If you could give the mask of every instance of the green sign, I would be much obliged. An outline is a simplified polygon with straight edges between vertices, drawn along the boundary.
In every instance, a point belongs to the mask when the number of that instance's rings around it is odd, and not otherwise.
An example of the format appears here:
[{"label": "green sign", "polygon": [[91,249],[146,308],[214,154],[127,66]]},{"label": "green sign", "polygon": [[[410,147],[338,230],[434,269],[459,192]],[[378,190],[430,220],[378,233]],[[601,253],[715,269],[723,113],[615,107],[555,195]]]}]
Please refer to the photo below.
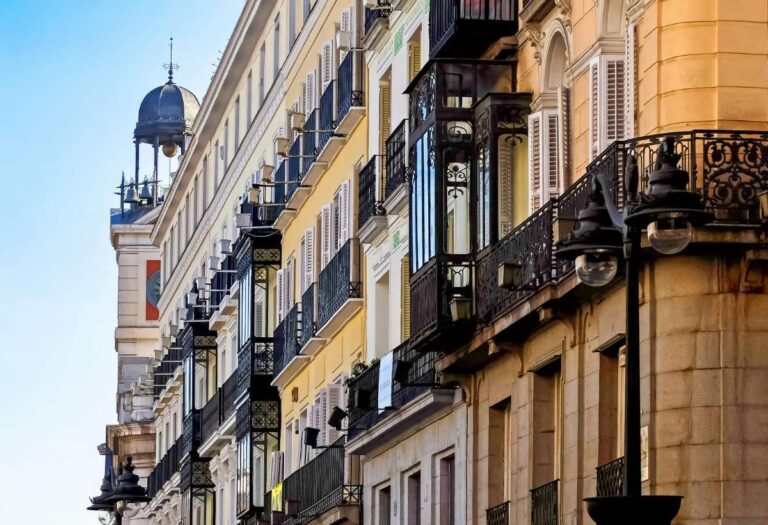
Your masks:
[{"label": "green sign", "polygon": [[403,44],[403,29],[401,26],[396,33],[394,37],[393,48],[393,52],[396,53],[402,48]]}]

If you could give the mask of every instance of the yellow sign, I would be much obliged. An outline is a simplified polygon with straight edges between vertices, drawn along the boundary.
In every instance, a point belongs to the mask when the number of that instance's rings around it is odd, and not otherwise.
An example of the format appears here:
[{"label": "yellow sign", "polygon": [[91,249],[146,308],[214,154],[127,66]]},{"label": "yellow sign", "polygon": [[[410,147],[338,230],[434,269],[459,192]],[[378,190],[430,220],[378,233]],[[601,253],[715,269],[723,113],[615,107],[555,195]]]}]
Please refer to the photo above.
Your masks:
[{"label": "yellow sign", "polygon": [[283,508],[282,487],[282,481],[272,488],[271,493],[271,509],[274,511],[282,512]]}]

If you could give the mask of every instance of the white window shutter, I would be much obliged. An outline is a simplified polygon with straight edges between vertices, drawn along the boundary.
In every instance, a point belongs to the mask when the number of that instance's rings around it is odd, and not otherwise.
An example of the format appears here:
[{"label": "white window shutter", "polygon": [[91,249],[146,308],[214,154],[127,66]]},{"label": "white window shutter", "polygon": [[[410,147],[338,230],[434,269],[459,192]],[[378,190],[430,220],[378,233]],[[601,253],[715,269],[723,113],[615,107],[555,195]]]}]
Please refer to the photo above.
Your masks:
[{"label": "white window shutter", "polygon": [[341,14],[340,27],[341,31],[347,31],[351,32],[353,29],[353,9],[351,6],[350,8],[344,9]]},{"label": "white window shutter", "polygon": [[596,158],[600,151],[600,74],[599,60],[593,60],[589,65],[589,139],[589,155],[590,159]]},{"label": "white window shutter", "polygon": [[315,258],[314,247],[315,227],[306,229],[304,239],[305,258],[303,279],[304,281],[304,290],[307,290],[315,280]]},{"label": "white window shutter", "polygon": [[276,296],[277,318],[277,323],[281,322],[285,314],[284,310],[285,300],[285,270],[281,268],[277,270],[277,285]]},{"label": "white window shutter", "polygon": [[317,107],[315,92],[316,94],[316,75],[315,71],[310,71],[307,75],[305,86],[305,101],[304,112],[306,117],[309,117],[310,113]]},{"label": "white window shutter", "polygon": [[346,181],[341,184],[340,191],[341,198],[340,200],[341,204],[339,220],[339,230],[337,250],[341,248],[350,238],[350,231],[352,218],[351,215],[351,185],[350,181]]},{"label": "white window shutter", "polygon": [[343,388],[342,384],[329,384],[326,389],[326,407],[324,419],[325,419],[327,430],[328,445],[333,444],[341,436],[341,432],[327,424],[327,422],[330,418],[333,411],[334,407],[343,407]]},{"label": "white window shutter", "polygon": [[562,192],[568,182],[570,166],[570,92],[568,88],[562,86],[558,88],[558,109],[559,125],[558,134],[559,142],[558,146],[559,164],[558,168],[559,174],[559,179],[558,194]]},{"label": "white window shutter", "polygon": [[625,123],[624,138],[631,138],[635,136],[635,109],[636,95],[635,86],[637,79],[637,63],[636,59],[637,39],[637,27],[635,22],[629,22],[627,28],[627,32],[625,54],[626,74],[625,101],[626,106],[625,113]]},{"label": "white window shutter", "polygon": [[328,416],[327,418],[328,408],[328,392],[327,388],[321,391],[319,400],[318,413],[318,423],[321,430],[320,435],[324,446],[330,445],[328,429],[331,427],[327,424]]},{"label": "white window shutter", "polygon": [[322,89],[324,90],[331,81],[333,77],[333,46],[332,42],[326,42],[322,45],[321,64],[321,75]]},{"label": "white window shutter", "polygon": [[331,255],[332,227],[332,222],[331,218],[332,214],[330,205],[326,205],[322,208],[321,215],[321,269],[325,267],[330,260]]},{"label": "white window shutter", "polygon": [[624,57],[605,58],[604,67],[604,91],[606,100],[604,117],[605,125],[604,141],[601,150],[613,142],[624,138],[625,124],[626,98],[625,94],[626,86],[626,81]]},{"label": "white window shutter", "polygon": [[307,269],[307,257],[306,236],[301,238],[300,247],[300,275],[301,289],[302,295],[306,290],[307,285],[305,281],[305,277]]},{"label": "white window shutter", "polygon": [[269,488],[271,489],[284,480],[284,453],[281,451],[273,451],[271,454],[271,475],[269,481]]},{"label": "white window shutter", "polygon": [[265,337],[264,328],[264,302],[260,300],[254,303],[254,323],[255,327],[254,334],[255,337]]},{"label": "white window shutter", "polygon": [[286,280],[285,294],[286,300],[285,311],[286,315],[293,306],[295,302],[295,260],[292,256],[288,261],[286,272]]},{"label": "white window shutter", "polygon": [[[315,401],[311,408],[311,427],[319,429],[319,431],[317,439],[317,443],[320,447],[324,445],[324,429],[321,423],[321,407],[320,396],[316,396]],[[316,456],[320,449],[316,449],[312,452],[309,453]]]},{"label": "white window shutter", "polygon": [[543,131],[544,137],[543,143],[544,147],[544,160],[542,174],[543,176],[540,185],[542,189],[542,204],[551,198],[555,197],[559,194],[560,184],[560,127],[559,116],[557,112],[550,110],[543,111],[544,121],[544,127]]},{"label": "white window shutter", "polygon": [[528,119],[529,173],[529,212],[533,213],[541,207],[541,167],[542,163],[541,124],[541,112],[530,114]]}]

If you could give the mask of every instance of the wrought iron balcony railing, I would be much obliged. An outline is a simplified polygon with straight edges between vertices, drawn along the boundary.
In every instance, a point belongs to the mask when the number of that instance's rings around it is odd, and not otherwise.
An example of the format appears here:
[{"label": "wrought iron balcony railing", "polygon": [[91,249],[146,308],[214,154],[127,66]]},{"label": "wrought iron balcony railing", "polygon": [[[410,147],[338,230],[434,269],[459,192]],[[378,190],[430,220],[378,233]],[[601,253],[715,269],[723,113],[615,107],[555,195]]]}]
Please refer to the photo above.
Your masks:
[{"label": "wrought iron balcony railing", "polygon": [[486,510],[486,521],[487,525],[509,525],[509,503],[508,501]]},{"label": "wrought iron balcony railing", "polygon": [[597,477],[596,492],[598,497],[609,496],[617,496],[622,495],[623,489],[624,467],[624,457],[620,457],[605,464],[598,466],[596,470]]},{"label": "wrought iron balcony railing", "polygon": [[252,385],[257,376],[264,376],[271,377],[274,369],[274,342],[273,338],[269,338],[253,337],[249,343],[243,346],[238,354],[237,383],[235,398],[239,397],[245,393]]},{"label": "wrought iron balcony railing", "polygon": [[225,381],[223,385],[219,387],[203,408],[201,418],[202,422],[201,437],[201,443],[207,441],[220,427],[225,421],[235,413],[235,400],[237,393],[238,377],[238,373],[232,373]]},{"label": "wrought iron balcony railing", "polygon": [[362,297],[362,287],[360,271],[360,247],[358,239],[353,238],[346,241],[319,274],[319,287],[317,321],[317,326],[320,330],[349,299]]},{"label": "wrought iron balcony railing", "polygon": [[286,180],[286,167],[287,163],[284,159],[275,170],[273,175],[273,179],[276,183],[274,187],[274,203],[286,204],[289,198],[288,187],[289,185],[284,183]]},{"label": "wrought iron balcony railing", "polygon": [[429,20],[430,57],[476,57],[481,55],[489,45],[502,36],[513,35],[517,32],[517,0],[430,0]]},{"label": "wrought iron balcony railing", "polygon": [[285,525],[295,525],[305,523],[311,519],[320,515],[334,507],[344,504],[360,504],[362,500],[362,488],[357,485],[344,485],[344,448],[345,438],[342,436],[328,448],[324,450],[312,460],[291,474],[282,483],[283,499],[287,501],[294,502],[297,507],[297,515],[287,521]]},{"label": "wrought iron balcony railing", "polygon": [[320,98],[319,117],[319,128],[321,132],[317,134],[317,138],[316,153],[323,149],[326,144],[333,134],[333,130],[336,128],[337,122],[335,118],[335,81],[330,81],[324,90]]},{"label": "wrought iron balcony railing", "polygon": [[159,366],[154,370],[153,379],[154,398],[159,397],[162,392],[166,387],[175,372],[181,365],[182,355],[182,349],[179,347],[169,349],[162,359]]},{"label": "wrought iron balcony railing", "polygon": [[392,407],[378,407],[378,392],[380,368],[378,363],[372,365],[362,373],[351,380],[349,384],[349,422],[348,429],[349,437],[352,438],[383,420],[400,408],[405,406],[425,391],[434,387],[436,383],[435,363],[437,354],[433,351],[418,351],[410,345],[410,341],[406,341],[393,350],[393,358],[395,362],[402,361],[410,365],[406,385],[396,381],[392,369]]},{"label": "wrought iron balcony railing", "polygon": [[217,390],[202,409],[201,443],[206,442],[216,431],[219,427],[220,423],[220,409],[219,390]]},{"label": "wrought iron balcony railing", "polygon": [[153,497],[161,490],[164,485],[175,473],[179,472],[181,441],[180,436],[166,452],[162,459],[155,466],[148,479],[147,492],[149,497]]},{"label": "wrought iron balcony railing", "polygon": [[341,122],[352,107],[360,106],[364,106],[364,97],[362,89],[362,55],[359,51],[353,50],[347,52],[338,69],[337,84],[337,116],[336,121]]},{"label": "wrought iron balcony railing", "polygon": [[297,303],[289,310],[275,330],[274,347],[274,375],[278,375],[290,362],[295,356],[299,355],[301,347],[300,341],[301,337],[301,326],[299,304]]},{"label": "wrought iron balcony railing", "polygon": [[531,490],[531,525],[557,525],[558,521],[558,479]]},{"label": "wrought iron balcony railing", "polygon": [[[599,175],[605,178],[609,188],[608,197],[622,210],[624,205],[623,177],[628,157],[633,156],[637,163],[642,190],[647,189],[649,175],[655,169],[662,140],[668,133],[615,142],[599,155],[586,169],[586,173],[556,199],[546,204],[498,242],[478,254],[476,261],[477,280],[476,313],[479,322],[491,322],[544,287],[563,278],[573,269],[573,262],[552,258],[555,240],[552,229],[553,221],[559,217],[574,219],[587,206],[594,177]],[[676,150],[681,156],[679,166],[690,173],[689,187],[702,196],[705,206],[715,217],[714,223],[735,227],[761,224],[757,194],[768,188],[768,132],[695,130],[689,132],[673,133],[677,139]],[[502,262],[514,262],[522,264],[522,281],[514,292],[496,287],[495,273]],[[420,305],[414,312],[427,312]]]},{"label": "wrought iron balcony railing", "polygon": [[379,184],[377,173],[377,162],[380,156],[373,156],[367,165],[359,172],[358,228],[362,228],[372,216],[384,215],[385,212],[381,201],[377,197],[377,188]]},{"label": "wrought iron balcony railing", "polygon": [[384,163],[386,174],[385,193],[387,197],[393,194],[398,187],[407,182],[407,168],[406,164],[407,152],[406,132],[407,126],[407,120],[403,120],[386,140],[385,149],[385,159]]},{"label": "wrought iron balcony railing", "polygon": [[297,136],[295,139],[288,152],[288,158],[284,159],[284,164],[287,163],[286,179],[290,183],[285,185],[286,187],[286,202],[291,199],[297,188],[303,176],[302,167],[301,140],[301,136]]},{"label": "wrought iron balcony railing", "polygon": [[369,33],[375,23],[380,20],[385,20],[389,17],[390,11],[390,2],[385,0],[378,0],[374,8],[365,7],[364,24],[364,31],[366,35]]},{"label": "wrought iron balcony railing", "polygon": [[317,329],[316,317],[317,305],[317,283],[312,283],[305,291],[302,295],[301,304],[301,334],[299,343],[302,348],[308,343],[310,339],[316,335]]},{"label": "wrought iron balcony railing", "polygon": [[[211,309],[216,309],[224,298],[225,296],[229,294],[229,290],[234,283],[236,278],[236,261],[234,255],[227,255],[223,260],[221,264],[221,270],[216,272],[211,279],[211,296],[210,305]],[[194,308],[195,313],[202,309]]]},{"label": "wrought iron balcony railing", "polygon": [[306,174],[309,168],[316,158],[318,137],[316,132],[319,119],[319,109],[315,109],[307,115],[303,129],[302,140],[302,174]]}]

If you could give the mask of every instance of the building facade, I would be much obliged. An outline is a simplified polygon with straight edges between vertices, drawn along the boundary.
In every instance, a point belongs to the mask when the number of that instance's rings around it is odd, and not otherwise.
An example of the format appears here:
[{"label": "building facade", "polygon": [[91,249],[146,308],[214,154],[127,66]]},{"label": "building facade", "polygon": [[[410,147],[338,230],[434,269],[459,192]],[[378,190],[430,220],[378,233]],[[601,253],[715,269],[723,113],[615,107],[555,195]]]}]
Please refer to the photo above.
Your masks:
[{"label": "building facade", "polygon": [[768,517],[765,421],[768,370],[761,346],[765,336],[765,214],[760,207],[768,177],[768,9],[764,2],[708,0],[398,0],[370,3],[353,0],[248,0],[183,145],[178,171],[144,234],[162,260],[162,294],[159,300],[152,412],[156,459],[147,487],[152,500],[137,516],[157,524],[232,525],[250,523],[411,525],[592,523],[583,499],[623,493],[627,283],[621,273],[600,289],[583,284],[574,263],[555,256],[568,226],[597,198],[620,210],[634,198],[633,173],[644,196],[662,160],[676,163],[711,216],[707,224],[692,229],[686,251],[662,257],[653,248],[664,233],[643,242],[640,274],[641,466],[643,493],[685,496],[674,524],[761,523]]}]

